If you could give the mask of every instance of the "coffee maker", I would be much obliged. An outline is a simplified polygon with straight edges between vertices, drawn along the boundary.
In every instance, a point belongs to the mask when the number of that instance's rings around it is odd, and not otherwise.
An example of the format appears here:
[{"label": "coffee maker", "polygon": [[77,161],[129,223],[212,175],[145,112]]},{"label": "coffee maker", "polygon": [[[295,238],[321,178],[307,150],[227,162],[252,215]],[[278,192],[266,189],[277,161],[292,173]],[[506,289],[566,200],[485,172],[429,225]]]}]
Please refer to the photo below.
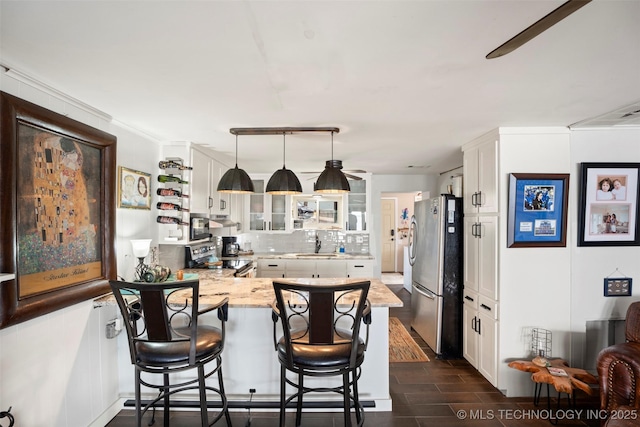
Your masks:
[{"label": "coffee maker", "polygon": [[239,245],[237,242],[237,236],[228,236],[226,237],[222,237],[222,257],[237,257],[239,250]]}]

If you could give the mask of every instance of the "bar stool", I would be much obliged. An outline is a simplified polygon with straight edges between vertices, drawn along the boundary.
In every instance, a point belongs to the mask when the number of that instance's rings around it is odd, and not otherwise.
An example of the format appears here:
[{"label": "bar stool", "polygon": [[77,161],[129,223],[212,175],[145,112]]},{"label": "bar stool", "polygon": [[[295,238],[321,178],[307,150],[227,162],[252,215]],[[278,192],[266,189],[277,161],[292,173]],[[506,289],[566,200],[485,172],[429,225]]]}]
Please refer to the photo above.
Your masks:
[{"label": "bar stool", "polygon": [[[343,409],[345,426],[351,426],[351,401],[353,404],[356,420],[360,427],[364,422],[364,411],[359,401],[357,382],[360,375],[368,340],[371,308],[367,300],[370,282],[342,280],[335,283],[325,285],[297,283],[293,281],[274,281],[273,285],[276,296],[276,301],[272,313],[272,319],[274,323],[274,344],[281,367],[280,427],[285,426],[285,410],[288,403],[297,398],[296,426],[301,426],[301,414],[304,394],[311,392],[335,392],[343,395]],[[341,385],[334,387],[309,387],[304,384],[304,376],[319,377],[342,376]],[[295,394],[286,398],[286,384],[293,386],[296,390]],[[366,339],[360,338],[360,325],[362,321],[366,326]],[[287,378],[287,371],[297,374],[297,382]],[[282,327],[282,336],[278,339],[277,325],[279,320]]]},{"label": "bar stool", "polygon": [[[109,281],[124,320],[124,324],[127,332],[131,361],[135,368],[135,391],[136,425],[140,427],[143,414],[153,406],[154,418],[156,403],[163,401],[165,427],[169,426],[170,396],[188,390],[199,390],[201,422],[202,427],[214,424],[224,415],[228,426],[231,424],[223,382],[221,366],[225,339],[225,324],[228,318],[228,298],[199,312],[199,280],[156,283]],[[209,424],[206,390],[216,393],[221,401],[221,410]],[[216,310],[221,327],[199,324],[199,315]],[[141,398],[141,385],[158,390],[158,395],[143,405]],[[218,388],[207,386],[204,380],[217,372]],[[204,367],[213,362],[213,366],[207,373]],[[153,381],[154,375],[161,375],[161,380]],[[190,376],[184,374],[195,370],[194,375]],[[170,374],[175,382],[170,384]]]}]

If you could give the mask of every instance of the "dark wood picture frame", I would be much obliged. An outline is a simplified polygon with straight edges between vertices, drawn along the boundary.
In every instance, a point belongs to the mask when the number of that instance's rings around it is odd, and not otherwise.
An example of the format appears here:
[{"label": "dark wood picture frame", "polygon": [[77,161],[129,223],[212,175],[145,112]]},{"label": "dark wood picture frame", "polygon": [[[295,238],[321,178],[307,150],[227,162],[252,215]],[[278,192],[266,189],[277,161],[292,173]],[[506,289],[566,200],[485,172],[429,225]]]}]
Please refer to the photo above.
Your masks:
[{"label": "dark wood picture frame", "polygon": [[[3,172],[0,176],[0,203],[3,207],[0,225],[0,272],[16,275],[14,279],[3,282],[0,288],[0,328],[11,326],[109,292],[109,281],[116,278],[115,233],[115,223],[116,140],[114,136],[6,93],[0,91],[0,166]],[[60,285],[27,292],[21,291],[21,277],[26,277],[20,268],[21,240],[19,222],[27,202],[36,207],[34,217],[44,216],[44,211],[38,212],[39,196],[49,209],[47,215],[54,218],[58,215],[76,215],[79,223],[89,221],[87,211],[95,222],[82,229],[93,229],[97,270],[87,276],[75,271],[64,278]],[[82,219],[75,206],[67,205],[58,198],[62,192],[44,188],[40,193],[34,189],[28,194],[21,194],[20,189],[26,179],[35,182],[38,173],[53,173],[53,177],[63,174],[83,174],[82,179],[86,178],[87,167],[83,168],[82,150],[90,152],[94,161],[89,176],[99,179],[98,183],[91,179],[91,191],[72,193],[79,188],[73,185],[81,178],[68,179],[68,186],[65,197],[71,194],[75,201],[87,197]],[[26,168],[20,152],[27,138],[19,136],[25,130],[33,130],[59,139],[60,146],[75,148],[71,156],[75,163],[71,169],[65,166],[67,152],[48,150],[45,160],[34,153],[34,162]],[[55,240],[60,247],[70,231],[70,221],[65,222],[54,220],[50,231],[46,234],[48,241]],[[38,266],[39,251],[32,251],[27,254],[31,262]],[[57,206],[58,212],[51,213],[51,206]],[[33,138],[34,152],[39,150]],[[60,182],[53,182],[52,187],[58,186]]]},{"label": "dark wood picture frame", "polygon": [[509,199],[507,244],[508,248],[527,247],[565,247],[566,243],[569,182],[569,174],[539,174],[518,173],[510,174],[509,191]]},{"label": "dark wood picture frame", "polygon": [[640,246],[640,163],[590,163],[581,163],[580,170],[580,194],[578,224],[578,246]]}]

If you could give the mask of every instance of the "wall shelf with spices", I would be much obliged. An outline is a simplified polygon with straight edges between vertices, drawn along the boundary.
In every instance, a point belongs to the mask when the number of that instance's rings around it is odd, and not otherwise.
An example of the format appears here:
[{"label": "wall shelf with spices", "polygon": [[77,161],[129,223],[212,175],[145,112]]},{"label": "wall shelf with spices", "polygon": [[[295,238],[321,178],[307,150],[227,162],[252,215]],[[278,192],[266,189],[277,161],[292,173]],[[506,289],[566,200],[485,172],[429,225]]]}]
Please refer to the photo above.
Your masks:
[{"label": "wall shelf with spices", "polygon": [[158,183],[163,186],[157,189],[156,193],[159,197],[156,206],[158,210],[157,222],[162,225],[160,232],[161,239],[165,241],[179,241],[187,239],[188,233],[189,218],[189,171],[193,168],[185,165],[182,158],[174,157],[168,157],[159,162],[159,168],[163,171],[158,176]]}]

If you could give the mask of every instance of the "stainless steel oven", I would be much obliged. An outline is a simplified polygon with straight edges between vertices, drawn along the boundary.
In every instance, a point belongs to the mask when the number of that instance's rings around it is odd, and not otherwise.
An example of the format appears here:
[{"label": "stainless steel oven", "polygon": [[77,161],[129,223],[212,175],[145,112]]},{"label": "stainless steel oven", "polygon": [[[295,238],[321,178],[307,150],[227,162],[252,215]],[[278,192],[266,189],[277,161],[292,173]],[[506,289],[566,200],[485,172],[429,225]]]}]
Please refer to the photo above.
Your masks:
[{"label": "stainless steel oven", "polygon": [[217,251],[217,246],[211,242],[199,243],[185,246],[185,266],[190,269],[197,268],[223,268],[235,270],[234,277],[252,277],[254,267],[253,260],[249,258],[235,257],[228,258],[224,257],[221,258],[222,264],[216,267],[209,266],[209,258],[216,255]]}]

